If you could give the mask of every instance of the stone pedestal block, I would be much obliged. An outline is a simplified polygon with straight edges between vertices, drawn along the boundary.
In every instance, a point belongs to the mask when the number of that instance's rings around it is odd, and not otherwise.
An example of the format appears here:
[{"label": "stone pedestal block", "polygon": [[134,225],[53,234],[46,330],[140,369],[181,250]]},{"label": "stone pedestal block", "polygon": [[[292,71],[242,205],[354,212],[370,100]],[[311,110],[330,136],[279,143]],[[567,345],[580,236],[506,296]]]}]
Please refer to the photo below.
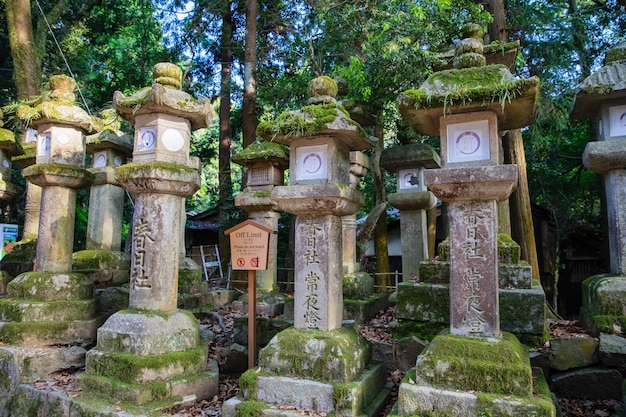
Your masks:
[{"label": "stone pedestal block", "polygon": [[469,338],[456,336],[444,333],[436,337],[422,354],[417,358],[416,372],[409,372],[400,386],[396,414],[405,416],[429,413],[433,415],[474,416],[493,414],[504,416],[556,416],[547,385],[539,369],[533,377],[527,351],[512,335],[504,333],[502,338]]},{"label": "stone pedestal block", "polygon": [[601,332],[612,334],[620,334],[626,325],[626,277],[607,274],[603,274],[590,277],[585,280],[582,285],[582,305],[580,311],[580,319],[585,328],[593,334],[598,334]]}]

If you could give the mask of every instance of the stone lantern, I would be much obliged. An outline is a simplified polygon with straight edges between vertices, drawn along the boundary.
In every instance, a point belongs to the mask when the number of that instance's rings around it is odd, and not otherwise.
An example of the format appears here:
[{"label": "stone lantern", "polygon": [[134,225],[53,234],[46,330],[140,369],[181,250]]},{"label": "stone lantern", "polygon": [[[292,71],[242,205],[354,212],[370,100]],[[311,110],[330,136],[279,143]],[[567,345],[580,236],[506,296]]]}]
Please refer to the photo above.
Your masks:
[{"label": "stone lantern", "polygon": [[15,134],[11,131],[3,128],[2,113],[0,110],[0,200],[8,200],[13,198],[18,192],[18,188],[15,184],[11,182],[11,161],[12,157],[19,155],[23,153],[21,149],[18,145],[15,138]]},{"label": "stone lantern", "polygon": [[605,65],[585,79],[577,88],[575,100],[571,115],[572,119],[584,119],[595,118],[597,122],[597,141],[588,142],[583,155],[583,163],[588,169],[603,176],[606,199],[610,266],[610,273],[588,278],[583,284],[583,304],[581,310],[581,318],[585,326],[594,332],[613,333],[626,315],[626,248],[623,243],[626,237],[626,85],[626,42],[606,52]]},{"label": "stone lantern", "polygon": [[[413,415],[427,413],[434,415],[457,415],[477,416],[493,412],[509,416],[527,414],[551,416],[556,412],[548,394],[533,394],[533,379],[528,355],[515,354],[526,350],[513,334],[500,331],[498,255],[497,201],[506,200],[517,185],[518,171],[516,165],[501,165],[499,131],[520,128],[533,122],[535,115],[539,81],[536,77],[521,79],[514,77],[504,65],[487,65],[483,54],[482,29],[478,24],[464,27],[464,37],[457,46],[453,69],[433,73],[420,88],[401,93],[397,101],[399,111],[417,133],[441,138],[441,168],[425,170],[424,182],[435,196],[448,204],[450,234],[449,239],[449,332],[438,334],[417,359],[414,384],[401,383],[398,397],[398,415]],[[484,402],[476,397],[482,393],[491,399]],[[496,379],[504,382],[496,388],[490,384]],[[466,397],[460,399],[458,391],[467,392]],[[481,378],[475,378],[476,372],[480,372]]]},{"label": "stone lantern", "polygon": [[86,274],[93,280],[97,287],[102,288],[120,285],[129,281],[130,256],[121,250],[123,211],[126,192],[115,178],[115,169],[126,162],[131,153],[132,147],[132,137],[126,135],[119,131],[119,123],[107,119],[116,117],[113,108],[103,112],[106,125],[102,131],[96,134],[87,136],[86,149],[91,156],[91,164],[90,171],[94,174],[95,178],[90,190],[89,211],[87,229],[87,240],[85,250],[73,254],[73,268]]},{"label": "stone lantern", "polygon": [[49,83],[50,91],[45,99],[26,109],[31,114],[38,114],[33,118],[32,127],[38,131],[37,142],[36,163],[24,169],[23,174],[28,181],[41,187],[42,192],[35,266],[35,271],[22,273],[9,283],[7,290],[7,298],[0,300],[0,316],[12,319],[0,325],[0,341],[26,347],[47,347],[43,352],[45,365],[37,370],[44,375],[64,367],[55,359],[63,355],[62,348],[50,348],[50,346],[87,346],[95,341],[97,327],[103,322],[95,316],[96,302],[93,283],[83,274],[72,272],[71,260],[73,245],[76,190],[88,186],[93,180],[93,176],[84,166],[84,134],[93,129],[93,119],[83,110],[74,104],[74,90],[76,83],[72,78],[62,75],[51,76]]},{"label": "stone lantern", "polygon": [[[25,215],[23,229],[23,243],[36,238],[38,233],[40,207],[41,201],[41,187],[31,182],[27,182],[26,189]],[[23,134],[21,145],[23,149],[23,154],[14,156],[12,159],[13,163],[22,170],[35,163],[37,150],[37,140],[38,134],[37,130],[31,127],[27,127]]]},{"label": "stone lantern", "polygon": [[[133,162],[116,167],[116,179],[128,191],[135,195],[135,208],[133,217],[130,282],[129,289],[129,309],[113,313],[98,331],[97,346],[86,354],[86,371],[77,381],[84,389],[95,390],[119,400],[142,404],[157,400],[174,401],[178,398],[198,400],[212,397],[217,391],[217,371],[215,362],[207,365],[207,342],[201,339],[197,320],[191,313],[177,309],[178,280],[183,199],[194,193],[200,186],[197,159],[189,157],[189,141],[191,130],[206,127],[213,117],[209,101],[203,98],[197,100],[181,90],[182,70],[172,63],[155,64],[153,72],[154,83],[128,97],[119,92],[114,94],[114,105],[120,115],[135,126]],[[153,395],[157,388],[159,393],[158,399]]]},{"label": "stone lantern", "polygon": [[[277,233],[280,215],[275,204],[270,197],[271,191],[274,187],[284,185],[284,172],[289,163],[289,148],[278,143],[261,140],[257,140],[243,150],[232,157],[232,161],[246,168],[247,173],[245,190],[235,197],[235,205],[249,212],[250,219],[266,226]],[[262,297],[258,300],[259,306],[259,311],[275,315],[284,304],[283,300],[276,298],[276,294],[269,296],[277,291],[277,251],[278,237],[275,232],[270,235],[267,270],[256,270],[257,295]]]},{"label": "stone lantern", "polygon": [[[363,202],[364,196],[350,185],[350,151],[364,150],[373,146],[363,129],[348,117],[346,111],[336,101],[337,85],[330,77],[319,77],[310,82],[310,104],[300,110],[285,112],[275,120],[259,124],[257,133],[266,140],[288,145],[290,149],[290,185],[273,187],[271,198],[282,210],[296,215],[295,234],[295,256],[294,327],[278,333],[259,354],[260,372],[253,374],[258,388],[254,399],[273,405],[293,406],[314,411],[346,416],[360,416],[384,385],[384,371],[376,365],[366,369],[371,359],[371,352],[367,341],[353,328],[342,327],[343,302],[342,297],[342,236],[341,217],[356,212]],[[229,415],[232,404],[234,400],[224,406],[223,415]],[[364,386],[368,386],[369,395],[362,397]],[[335,395],[340,388],[345,395]]]},{"label": "stone lantern", "polygon": [[421,261],[428,258],[427,225],[426,211],[436,206],[436,198],[426,187],[424,180],[424,169],[440,168],[440,157],[429,145],[418,143],[413,143],[385,149],[382,153],[380,163],[382,167],[389,171],[397,173],[397,192],[388,196],[389,203],[400,210],[402,261],[403,276],[411,277],[416,275]]}]

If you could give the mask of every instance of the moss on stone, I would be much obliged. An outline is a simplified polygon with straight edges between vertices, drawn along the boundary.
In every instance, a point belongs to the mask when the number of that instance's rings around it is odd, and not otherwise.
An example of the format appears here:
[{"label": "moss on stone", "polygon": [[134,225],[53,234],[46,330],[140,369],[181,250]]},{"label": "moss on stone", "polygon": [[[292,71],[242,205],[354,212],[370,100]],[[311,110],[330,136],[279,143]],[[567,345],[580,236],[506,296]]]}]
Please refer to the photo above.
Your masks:
[{"label": "moss on stone", "polygon": [[435,336],[448,327],[448,325],[444,323],[426,322],[410,321],[401,321],[396,329],[394,330],[392,335],[394,339],[399,340],[409,336],[415,336],[420,339],[429,341],[433,339]]},{"label": "moss on stone", "polygon": [[538,78],[520,79],[513,77],[504,65],[489,65],[489,66],[447,70],[433,73],[419,90],[407,90],[403,94],[409,98],[411,103],[416,109],[441,107],[445,109],[454,106],[463,106],[473,104],[487,105],[493,103],[500,103],[502,107],[508,102],[521,96],[525,91],[538,85]]},{"label": "moss on stone", "polygon": [[33,300],[31,301],[80,300],[93,298],[93,284],[85,275],[77,273],[55,273],[43,271],[37,271],[24,273],[12,280],[7,289],[7,296],[11,298]]},{"label": "moss on stone", "polygon": [[202,346],[180,352],[172,352],[159,355],[138,355],[126,353],[114,352],[103,352],[103,354],[98,356],[94,355],[89,363],[89,372],[94,375],[105,377],[131,384],[139,383],[138,379],[145,370],[157,371],[173,367],[177,367],[184,371],[181,375],[188,373],[195,374],[202,368],[206,358],[206,346]]},{"label": "moss on stone", "polygon": [[499,263],[504,264],[516,264],[520,262],[521,251],[520,247],[509,235],[505,234],[499,233],[497,237],[498,255]]},{"label": "moss on stone", "polygon": [[319,381],[330,382],[348,382],[359,376],[363,368],[371,359],[371,346],[356,329],[343,327],[328,332],[324,331],[289,328],[277,334],[275,338],[260,352],[259,363],[262,368],[268,372],[300,378],[304,377]]},{"label": "moss on stone", "polygon": [[419,357],[417,366],[419,374],[418,378],[422,378],[431,384],[449,389],[475,390],[480,392],[501,395],[514,395],[524,397],[532,396],[532,378],[527,349],[511,334],[505,332],[500,339],[486,338],[462,337],[444,333],[437,336],[431,343],[426,352]]},{"label": "moss on stone", "polygon": [[190,176],[197,175],[197,169],[185,165],[156,161],[154,162],[135,162],[125,164],[116,168],[116,177],[121,181],[125,181],[137,178],[153,177],[154,175],[159,176],[159,171],[163,171],[175,176]]},{"label": "moss on stone", "polygon": [[253,400],[244,401],[237,405],[236,410],[236,417],[260,417],[264,416],[263,411],[269,407],[264,403],[259,401]]},{"label": "moss on stone", "polygon": [[288,165],[289,159],[289,147],[274,142],[270,142],[262,140],[257,140],[236,154],[232,156],[231,160],[240,165],[257,161],[269,160],[270,161],[282,161]]},{"label": "moss on stone", "polygon": [[23,170],[24,177],[42,175],[46,174],[49,175],[55,175],[74,178],[85,178],[86,180],[93,181],[94,175],[84,167],[72,165],[56,163],[44,163],[40,164],[35,164],[28,167]]},{"label": "moss on stone", "polygon": [[122,252],[118,252],[102,250],[85,250],[72,253],[72,264],[74,269],[89,269],[93,270],[102,269],[115,269],[119,268],[120,264],[128,261],[128,256]]},{"label": "moss on stone", "polygon": [[61,342],[59,339],[68,329],[71,323],[69,322],[56,322],[48,321],[46,322],[6,322],[0,329],[0,341],[6,344],[18,345],[22,344],[27,340],[36,340],[42,344],[53,344]]},{"label": "moss on stone", "polygon": [[259,372],[258,374],[258,369],[254,368],[248,370],[242,374],[239,380],[239,386],[243,394],[245,399],[257,399],[257,383]]}]

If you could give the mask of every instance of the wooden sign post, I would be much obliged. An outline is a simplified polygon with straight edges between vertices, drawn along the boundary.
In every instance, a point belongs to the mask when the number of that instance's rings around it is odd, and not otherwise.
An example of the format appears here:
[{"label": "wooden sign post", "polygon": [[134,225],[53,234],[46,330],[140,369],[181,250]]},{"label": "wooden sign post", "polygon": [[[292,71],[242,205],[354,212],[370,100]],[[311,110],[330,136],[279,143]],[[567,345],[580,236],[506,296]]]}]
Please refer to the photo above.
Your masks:
[{"label": "wooden sign post", "polygon": [[230,235],[231,261],[233,270],[248,270],[248,368],[254,368],[256,359],[256,270],[266,270],[268,258],[270,233],[276,233],[275,231],[261,224],[251,220],[247,220],[225,231],[225,235]]}]

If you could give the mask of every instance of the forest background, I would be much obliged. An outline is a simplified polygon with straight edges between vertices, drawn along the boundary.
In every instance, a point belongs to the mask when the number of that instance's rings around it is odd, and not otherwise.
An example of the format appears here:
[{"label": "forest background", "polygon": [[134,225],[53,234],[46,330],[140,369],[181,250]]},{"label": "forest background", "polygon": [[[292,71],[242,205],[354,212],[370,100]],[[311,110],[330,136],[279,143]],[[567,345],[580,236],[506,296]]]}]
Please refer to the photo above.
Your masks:
[{"label": "forest background", "polygon": [[[220,232],[241,221],[244,214],[234,206],[234,197],[242,185],[241,169],[230,162],[231,155],[255,141],[255,127],[260,120],[273,119],[284,110],[302,107],[306,103],[308,82],[317,75],[328,75],[346,81],[340,98],[347,109],[380,143],[370,152],[372,170],[360,185],[368,199],[358,216],[368,216],[360,240],[375,235],[378,285],[389,285],[383,273],[388,272],[386,245],[386,194],[396,191],[393,175],[382,172],[377,163],[382,148],[418,140],[438,147],[438,139],[418,136],[401,120],[394,104],[399,92],[417,87],[441,64],[440,53],[449,51],[459,39],[461,26],[467,23],[480,23],[488,34],[487,41],[520,41],[514,72],[521,77],[538,76],[542,83],[537,122],[521,131],[507,133],[504,143],[506,157],[528,174],[511,200],[511,235],[522,247],[523,257],[536,266],[536,250],[529,220],[531,203],[546,210],[554,226],[554,259],[547,260],[559,269],[560,243],[573,232],[606,242],[601,179],[583,167],[581,157],[587,141],[594,139],[594,121],[573,121],[568,118],[577,84],[599,67],[607,50],[626,40],[626,0],[202,0],[0,0],[0,105],[4,110],[4,122],[11,122],[14,105],[38,98],[49,76],[61,73],[74,76],[80,89],[78,104],[94,115],[111,105],[114,90],[129,94],[151,84],[151,70],[156,61],[176,62],[184,71],[184,90],[211,98],[218,117],[210,127],[194,133],[191,152],[202,159],[202,188],[187,201],[187,211],[199,213],[210,209],[219,210]],[[84,248],[88,207],[88,190],[82,190],[77,201],[75,249]],[[25,195],[4,203],[0,222],[23,224]],[[555,300],[556,275],[543,282],[550,300]],[[287,241],[290,219],[286,214],[282,220],[283,242]],[[19,136],[25,126],[7,123]],[[15,182],[25,184],[18,169],[14,170]],[[226,239],[221,242],[222,253],[229,252]],[[130,133],[133,127],[122,125]]]}]

